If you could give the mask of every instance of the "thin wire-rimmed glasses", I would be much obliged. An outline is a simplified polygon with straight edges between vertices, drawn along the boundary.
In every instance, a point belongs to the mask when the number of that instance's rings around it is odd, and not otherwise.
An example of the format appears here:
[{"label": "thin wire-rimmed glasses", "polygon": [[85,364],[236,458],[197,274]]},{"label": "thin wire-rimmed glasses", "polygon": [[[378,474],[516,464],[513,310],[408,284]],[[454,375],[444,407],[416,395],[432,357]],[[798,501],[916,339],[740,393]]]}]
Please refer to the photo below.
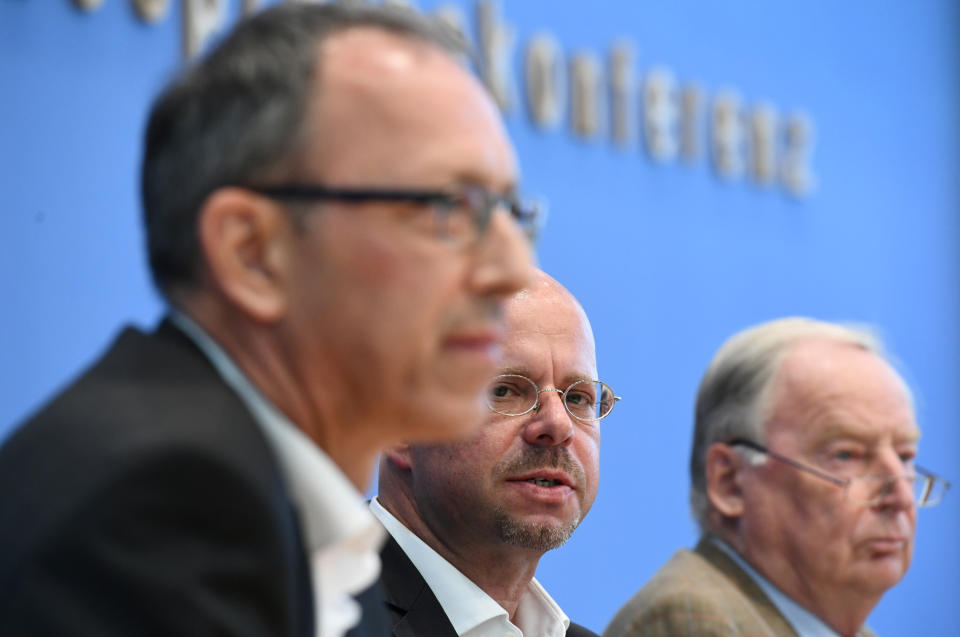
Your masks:
[{"label": "thin wire-rimmed glasses", "polygon": [[912,484],[915,504],[919,507],[933,507],[941,502],[950,485],[948,481],[918,466],[914,466],[915,473],[898,476],[867,475],[850,478],[841,478],[769,450],[764,446],[751,440],[739,438],[726,443],[729,446],[742,446],[763,454],[844,488],[848,499],[852,502],[866,506],[872,506],[878,504],[894,489],[897,482],[904,481]]},{"label": "thin wire-rimmed glasses", "polygon": [[535,382],[525,376],[517,374],[502,374],[492,379],[487,388],[485,396],[488,407],[494,412],[509,416],[520,416],[539,409],[541,404],[540,395],[544,392],[556,392],[560,395],[566,410],[572,417],[584,422],[596,422],[606,417],[612,410],[615,403],[620,400],[609,386],[600,381],[583,379],[574,382],[564,390],[553,388],[540,389]]},{"label": "thin wire-rimmed glasses", "polygon": [[531,242],[535,240],[545,222],[545,206],[540,202],[521,202],[512,195],[498,193],[480,186],[467,185],[454,192],[443,191],[394,188],[340,188],[317,184],[281,184],[266,186],[247,186],[248,189],[274,199],[300,201],[336,201],[352,203],[380,202],[407,203],[429,206],[434,211],[435,234],[439,237],[462,246],[474,244],[483,237],[494,212],[501,208],[507,212]]}]

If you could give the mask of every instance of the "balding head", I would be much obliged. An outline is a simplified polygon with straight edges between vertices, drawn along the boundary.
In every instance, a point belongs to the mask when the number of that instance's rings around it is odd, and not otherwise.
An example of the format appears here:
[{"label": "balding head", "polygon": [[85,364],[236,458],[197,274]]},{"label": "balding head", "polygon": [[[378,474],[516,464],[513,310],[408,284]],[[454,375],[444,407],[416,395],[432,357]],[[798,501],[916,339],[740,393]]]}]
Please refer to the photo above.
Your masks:
[{"label": "balding head", "polygon": [[[563,391],[579,381],[588,381],[572,389],[568,402],[582,416],[593,402],[597,376],[593,334],[585,312],[572,294],[547,274],[538,271],[529,287],[513,296],[506,304],[503,366],[487,394],[491,410],[487,423],[472,438],[456,444],[412,446],[389,453],[381,467],[380,500],[399,520],[456,565],[512,551],[538,559],[543,552],[564,543],[590,508],[597,492],[600,423],[581,420],[565,407]],[[512,416],[492,411],[502,400],[523,394],[532,400],[525,413]]]}]

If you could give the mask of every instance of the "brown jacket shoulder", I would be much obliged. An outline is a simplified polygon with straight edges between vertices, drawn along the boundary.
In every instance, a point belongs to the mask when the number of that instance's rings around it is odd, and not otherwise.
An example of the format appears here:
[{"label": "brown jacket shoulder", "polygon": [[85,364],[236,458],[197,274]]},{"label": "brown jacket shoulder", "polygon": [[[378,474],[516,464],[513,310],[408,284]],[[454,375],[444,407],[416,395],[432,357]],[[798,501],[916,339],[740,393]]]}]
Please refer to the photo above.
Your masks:
[{"label": "brown jacket shoulder", "polygon": [[[620,609],[604,632],[604,637],[799,637],[795,631],[755,581],[726,554],[710,540],[701,540],[695,549],[678,551],[633,598]],[[877,637],[865,627],[860,633],[861,637]]]}]

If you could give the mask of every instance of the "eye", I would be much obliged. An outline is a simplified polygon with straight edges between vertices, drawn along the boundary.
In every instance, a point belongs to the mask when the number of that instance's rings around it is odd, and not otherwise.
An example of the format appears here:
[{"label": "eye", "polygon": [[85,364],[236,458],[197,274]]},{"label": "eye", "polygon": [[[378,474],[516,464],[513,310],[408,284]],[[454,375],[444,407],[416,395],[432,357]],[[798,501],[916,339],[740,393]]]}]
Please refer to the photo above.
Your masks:
[{"label": "eye", "polygon": [[867,450],[859,445],[845,444],[839,444],[829,448],[826,455],[827,460],[838,469],[842,467],[850,467],[862,464],[867,461]]},{"label": "eye", "polygon": [[848,461],[857,459],[863,456],[857,451],[850,449],[838,449],[831,452],[831,459],[839,461]]},{"label": "eye", "polygon": [[572,406],[589,406],[593,404],[593,397],[585,392],[575,391],[567,393],[567,402]]},{"label": "eye", "polygon": [[453,243],[458,244],[471,241],[476,233],[476,227],[475,214],[467,202],[459,201],[454,206],[436,209],[436,213],[437,235]]},{"label": "eye", "polygon": [[519,394],[515,386],[505,382],[498,382],[491,385],[488,390],[489,396],[493,399],[505,399]]},{"label": "eye", "polygon": [[902,450],[898,452],[898,456],[902,464],[912,466],[913,463],[916,456],[916,449],[908,449],[906,450]]}]

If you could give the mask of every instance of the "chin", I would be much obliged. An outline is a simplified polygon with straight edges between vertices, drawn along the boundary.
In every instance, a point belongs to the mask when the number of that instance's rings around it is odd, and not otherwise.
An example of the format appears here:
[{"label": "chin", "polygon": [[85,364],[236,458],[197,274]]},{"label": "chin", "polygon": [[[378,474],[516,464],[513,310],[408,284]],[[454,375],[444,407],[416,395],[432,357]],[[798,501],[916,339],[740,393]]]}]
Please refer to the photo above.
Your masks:
[{"label": "chin", "polygon": [[898,583],[906,573],[910,561],[898,556],[885,556],[873,560],[867,567],[860,580],[863,588],[877,595],[881,595]]},{"label": "chin", "polygon": [[499,535],[504,543],[522,548],[544,552],[560,547],[569,539],[579,523],[579,516],[573,522],[565,522],[541,523],[520,519],[506,515],[502,515],[497,518]]}]

